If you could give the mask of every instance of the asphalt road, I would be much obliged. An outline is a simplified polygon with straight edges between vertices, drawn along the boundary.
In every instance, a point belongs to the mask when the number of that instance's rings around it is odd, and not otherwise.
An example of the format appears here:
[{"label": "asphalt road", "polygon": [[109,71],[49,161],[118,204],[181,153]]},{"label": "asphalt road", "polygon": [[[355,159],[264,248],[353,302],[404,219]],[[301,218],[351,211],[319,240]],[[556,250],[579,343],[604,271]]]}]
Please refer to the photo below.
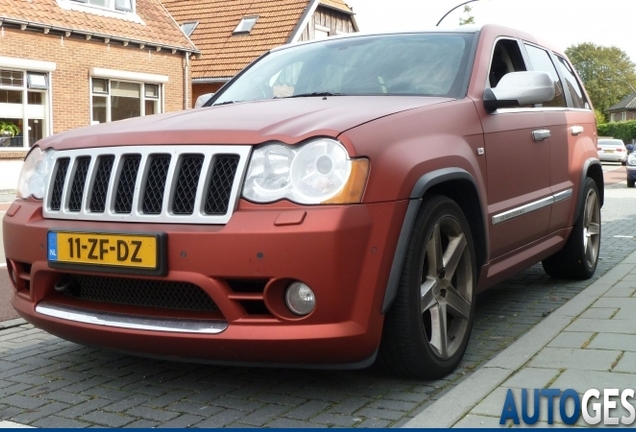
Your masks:
[{"label": "asphalt road", "polygon": [[[79,345],[53,337],[26,324],[0,331],[0,418],[41,427],[83,427],[98,426],[121,427],[187,426],[204,427],[399,427],[523,334],[606,272],[636,249],[632,226],[636,216],[636,190],[626,188],[624,167],[608,164],[603,167],[606,172],[606,202],[603,208],[602,246],[597,272],[593,280],[577,282],[555,280],[546,276],[540,265],[536,265],[478,296],[475,324],[468,350],[458,370],[442,380],[428,381],[393,378],[373,371],[328,371],[223,367],[146,359]],[[0,295],[4,295],[9,288],[5,270],[0,269]],[[6,305],[3,296],[0,303]]]}]

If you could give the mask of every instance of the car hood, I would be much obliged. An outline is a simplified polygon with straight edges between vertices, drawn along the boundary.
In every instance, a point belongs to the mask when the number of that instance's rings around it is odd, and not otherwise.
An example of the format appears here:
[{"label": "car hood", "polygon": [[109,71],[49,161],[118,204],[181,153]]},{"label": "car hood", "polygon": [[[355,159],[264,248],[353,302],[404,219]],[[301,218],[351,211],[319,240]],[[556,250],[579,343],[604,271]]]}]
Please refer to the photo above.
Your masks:
[{"label": "car hood", "polygon": [[61,149],[130,145],[220,144],[231,145],[252,145],[277,140],[292,145],[312,136],[327,136],[336,137],[342,132],[381,117],[416,108],[446,102],[453,99],[403,96],[340,96],[281,99],[223,105],[130,119],[76,129],[46,138],[39,143],[43,150],[50,147]]}]

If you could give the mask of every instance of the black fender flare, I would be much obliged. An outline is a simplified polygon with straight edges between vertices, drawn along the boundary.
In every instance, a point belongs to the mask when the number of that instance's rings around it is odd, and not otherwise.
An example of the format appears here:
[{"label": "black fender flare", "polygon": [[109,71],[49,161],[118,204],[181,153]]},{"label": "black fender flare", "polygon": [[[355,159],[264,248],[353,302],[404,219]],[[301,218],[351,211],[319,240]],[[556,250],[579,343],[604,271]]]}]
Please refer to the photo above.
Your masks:
[{"label": "black fender flare", "polygon": [[[575,212],[573,220],[573,225],[577,221],[583,209],[584,201],[584,186],[586,177],[591,177],[597,184],[600,197],[600,207],[602,207],[604,202],[604,184],[602,166],[600,160],[593,158],[589,158],[584,163],[582,171],[580,185],[577,197]],[[597,175],[589,175],[593,172]]]},{"label": "black fender flare", "polygon": [[478,192],[477,182],[470,173],[463,169],[451,167],[453,168],[445,168],[433,171],[421,176],[415,184],[410,195],[410,199],[402,225],[397,244],[390,271],[381,313],[385,314],[388,311],[397,294],[400,278],[408,244],[414,224],[425,194],[431,188],[442,183],[455,180],[469,181]]}]

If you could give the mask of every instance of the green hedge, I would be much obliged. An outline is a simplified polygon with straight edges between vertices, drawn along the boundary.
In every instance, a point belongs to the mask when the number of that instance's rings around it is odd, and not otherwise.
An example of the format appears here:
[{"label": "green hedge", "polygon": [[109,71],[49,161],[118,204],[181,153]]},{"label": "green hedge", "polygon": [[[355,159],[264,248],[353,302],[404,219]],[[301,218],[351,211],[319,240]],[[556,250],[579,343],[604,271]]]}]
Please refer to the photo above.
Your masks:
[{"label": "green hedge", "polygon": [[636,139],[636,120],[628,120],[630,121],[612,122],[598,125],[597,128],[599,136],[605,136],[617,138],[622,139],[626,143],[630,143]]}]

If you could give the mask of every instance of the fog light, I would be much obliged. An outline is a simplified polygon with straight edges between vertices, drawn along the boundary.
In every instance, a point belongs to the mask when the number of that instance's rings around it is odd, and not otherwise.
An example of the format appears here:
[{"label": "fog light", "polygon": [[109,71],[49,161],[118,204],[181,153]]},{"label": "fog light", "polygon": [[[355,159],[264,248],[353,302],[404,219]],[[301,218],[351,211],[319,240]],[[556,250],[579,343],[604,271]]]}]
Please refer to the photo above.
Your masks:
[{"label": "fog light", "polygon": [[315,296],[312,290],[305,284],[301,282],[292,282],[287,289],[285,295],[285,300],[288,308],[295,314],[303,316],[312,312],[315,307]]}]

